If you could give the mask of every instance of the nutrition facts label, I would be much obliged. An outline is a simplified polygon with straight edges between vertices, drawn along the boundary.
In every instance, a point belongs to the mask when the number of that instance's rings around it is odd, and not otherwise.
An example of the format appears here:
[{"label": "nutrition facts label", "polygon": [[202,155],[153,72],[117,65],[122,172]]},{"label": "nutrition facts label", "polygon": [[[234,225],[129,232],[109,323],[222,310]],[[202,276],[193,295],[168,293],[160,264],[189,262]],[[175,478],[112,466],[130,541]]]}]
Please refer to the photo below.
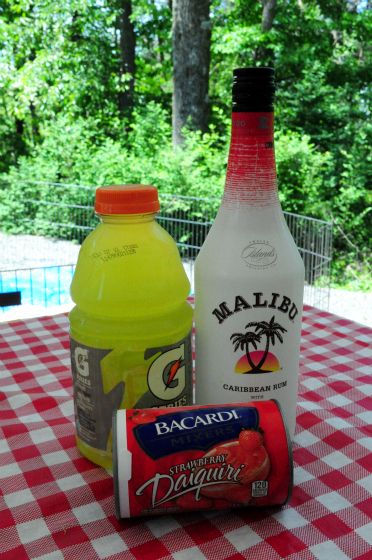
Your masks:
[{"label": "nutrition facts label", "polygon": [[108,349],[98,349],[87,346],[71,339],[71,362],[74,385],[74,403],[77,433],[79,438],[87,444],[95,448],[103,450],[107,449],[107,443],[110,430],[113,411],[119,407],[123,394],[124,386],[122,382],[118,384],[108,393],[104,392],[101,368],[102,360],[112,351]]},{"label": "nutrition facts label", "polygon": [[269,485],[267,480],[262,480],[260,481],[254,481],[252,484],[252,497],[263,497],[268,495],[268,493]]}]

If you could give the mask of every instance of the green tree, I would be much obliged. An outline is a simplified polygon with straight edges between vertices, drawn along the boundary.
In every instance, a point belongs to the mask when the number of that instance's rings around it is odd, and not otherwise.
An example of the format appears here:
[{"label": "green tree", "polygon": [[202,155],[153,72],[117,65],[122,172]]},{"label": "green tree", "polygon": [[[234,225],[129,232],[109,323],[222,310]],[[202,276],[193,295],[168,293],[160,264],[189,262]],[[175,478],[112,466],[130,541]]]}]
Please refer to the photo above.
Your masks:
[{"label": "green tree", "polygon": [[[371,53],[369,45],[372,15],[365,1],[351,0],[210,0],[211,54],[209,78],[209,110],[201,111],[210,118],[195,128],[209,129],[209,133],[186,132],[182,152],[171,154],[172,91],[172,3],[168,0],[60,0],[3,0],[0,6],[0,174],[16,183],[2,198],[4,204],[12,198],[9,191],[22,177],[100,183],[111,178],[152,180],[165,190],[186,194],[202,194],[219,197],[222,190],[229,132],[232,68],[240,66],[271,64],[275,66],[277,83],[276,116],[276,144],[280,195],[284,209],[334,221],[334,270],[339,280],[346,273],[360,275],[370,252],[370,183],[371,153],[370,94]],[[123,109],[133,105],[132,113]]]},{"label": "green tree", "polygon": [[210,0],[173,0],[173,27],[172,31],[173,43],[173,101],[172,106],[173,128],[173,141],[175,146],[182,144],[184,140],[182,129],[186,126],[206,132],[208,127],[209,106],[208,99],[210,54]]}]

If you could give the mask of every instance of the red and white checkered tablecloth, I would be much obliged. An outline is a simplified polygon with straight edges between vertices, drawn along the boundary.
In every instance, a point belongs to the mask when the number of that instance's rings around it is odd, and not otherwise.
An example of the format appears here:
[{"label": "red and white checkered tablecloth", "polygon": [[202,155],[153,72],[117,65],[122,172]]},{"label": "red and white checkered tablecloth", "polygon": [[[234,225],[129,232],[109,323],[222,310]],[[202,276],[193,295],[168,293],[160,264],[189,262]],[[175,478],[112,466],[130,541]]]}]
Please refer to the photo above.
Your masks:
[{"label": "red and white checkered tablecloth", "polygon": [[336,560],[352,559],[365,560],[372,558],[372,461],[371,457],[372,383],[372,330],[347,320],[307,307],[304,314],[298,422],[294,448],[295,472],[295,488],[289,504],[282,509],[256,510],[249,508],[210,513],[196,513],[118,522],[114,515],[113,484],[110,475],[81,456],[75,446],[71,378],[69,356],[68,321],[65,315],[0,324],[0,560],[118,559],[122,560],[171,559],[179,560],[230,559],[274,560],[278,558]]}]

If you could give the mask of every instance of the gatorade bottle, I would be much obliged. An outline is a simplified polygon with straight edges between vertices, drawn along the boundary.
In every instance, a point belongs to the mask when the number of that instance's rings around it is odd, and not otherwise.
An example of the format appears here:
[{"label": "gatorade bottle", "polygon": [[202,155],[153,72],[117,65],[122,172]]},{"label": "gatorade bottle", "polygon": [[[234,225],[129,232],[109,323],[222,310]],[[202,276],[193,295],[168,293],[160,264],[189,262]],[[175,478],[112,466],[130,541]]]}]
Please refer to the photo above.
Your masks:
[{"label": "gatorade bottle", "polygon": [[159,207],[158,194],[155,187],[142,185],[124,185],[97,188],[95,210],[101,221],[97,228],[88,236],[82,245],[71,287],[71,296],[76,305],[70,313],[71,357],[74,391],[77,445],[83,455],[97,464],[110,469],[112,464],[111,437],[112,413],[119,408],[171,407],[192,404],[192,360],[191,343],[192,307],[186,302],[190,287],[174,239],[154,220]]}]

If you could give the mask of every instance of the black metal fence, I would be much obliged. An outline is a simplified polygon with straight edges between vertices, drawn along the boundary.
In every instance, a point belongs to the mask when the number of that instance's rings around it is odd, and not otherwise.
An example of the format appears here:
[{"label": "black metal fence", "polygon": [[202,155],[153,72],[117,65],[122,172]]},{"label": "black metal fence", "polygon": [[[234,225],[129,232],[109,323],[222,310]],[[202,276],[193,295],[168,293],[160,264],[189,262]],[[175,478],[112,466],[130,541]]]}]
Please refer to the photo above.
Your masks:
[{"label": "black metal fence", "polygon": [[[46,306],[69,303],[69,288],[80,243],[98,223],[93,208],[95,187],[69,184],[38,182],[34,181],[25,183],[23,190],[27,196],[12,200],[14,189],[9,189],[9,211],[2,219],[7,233],[0,233],[1,248],[0,263],[0,292],[16,290],[21,290],[22,303]],[[285,217],[305,264],[305,303],[328,310],[330,289],[330,267],[332,255],[332,223],[285,212]],[[186,270],[193,286],[193,262],[208,233],[220,203],[220,199],[205,199],[160,193],[161,210],[157,220],[177,242]]]}]

